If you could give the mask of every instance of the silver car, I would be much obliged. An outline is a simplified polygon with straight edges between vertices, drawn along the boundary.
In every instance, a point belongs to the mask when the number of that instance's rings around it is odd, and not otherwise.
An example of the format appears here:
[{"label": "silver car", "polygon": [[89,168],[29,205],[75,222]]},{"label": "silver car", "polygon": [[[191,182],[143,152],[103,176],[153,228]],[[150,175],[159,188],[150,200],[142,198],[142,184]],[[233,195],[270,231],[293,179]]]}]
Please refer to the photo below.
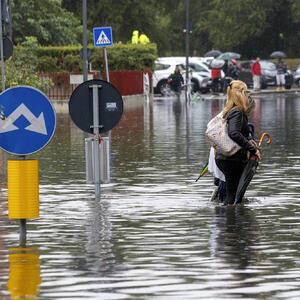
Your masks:
[{"label": "silver car", "polygon": [[299,64],[295,72],[294,73],[294,81],[300,89],[300,66]]}]

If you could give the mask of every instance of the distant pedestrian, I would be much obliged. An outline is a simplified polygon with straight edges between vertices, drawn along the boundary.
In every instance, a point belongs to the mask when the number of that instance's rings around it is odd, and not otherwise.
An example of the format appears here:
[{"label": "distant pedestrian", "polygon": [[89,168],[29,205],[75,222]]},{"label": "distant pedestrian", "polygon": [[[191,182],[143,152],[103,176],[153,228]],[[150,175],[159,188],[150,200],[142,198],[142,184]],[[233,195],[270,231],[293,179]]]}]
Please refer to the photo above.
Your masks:
[{"label": "distant pedestrian", "polygon": [[229,76],[235,80],[237,80],[239,76],[239,70],[237,66],[237,65],[232,63],[232,64],[229,65],[229,69],[228,70]]},{"label": "distant pedestrian", "polygon": [[257,57],[255,62],[251,65],[251,71],[253,78],[253,87],[255,91],[260,90],[260,83],[262,74],[261,71],[261,66],[259,62],[261,58]]},{"label": "distant pedestrian", "polygon": [[132,36],[132,44],[138,44],[139,40],[139,31],[138,30],[134,30]]},{"label": "distant pedestrian", "polygon": [[277,71],[276,78],[277,87],[276,90],[279,91],[280,89],[285,90],[285,75],[287,68],[285,63],[279,58],[277,63],[276,66]]},{"label": "distant pedestrian", "polygon": [[228,80],[229,74],[229,69],[228,60],[225,60],[225,62],[222,68],[223,74],[224,72],[223,85],[223,92],[226,93],[228,84],[229,84],[229,78]]},{"label": "distant pedestrian", "polygon": [[150,41],[146,34],[145,34],[142,32],[139,38],[139,43],[143,44],[147,44],[151,42]]},{"label": "distant pedestrian", "polygon": [[212,91],[213,93],[217,93],[218,92],[218,88],[219,82],[221,78],[221,70],[219,69],[213,68],[211,72],[212,84]]},{"label": "distant pedestrian", "polygon": [[170,85],[171,89],[175,92],[180,93],[181,91],[182,85],[184,84],[184,80],[182,75],[178,66],[176,66],[175,71],[173,73],[172,72],[168,78],[168,82]]}]

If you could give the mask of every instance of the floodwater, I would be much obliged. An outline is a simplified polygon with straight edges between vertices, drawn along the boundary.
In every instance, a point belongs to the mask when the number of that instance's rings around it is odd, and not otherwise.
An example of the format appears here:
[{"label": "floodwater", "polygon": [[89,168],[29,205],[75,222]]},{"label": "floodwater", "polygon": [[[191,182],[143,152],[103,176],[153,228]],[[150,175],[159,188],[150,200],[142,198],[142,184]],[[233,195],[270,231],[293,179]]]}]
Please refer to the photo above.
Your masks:
[{"label": "floodwater", "polygon": [[224,106],[224,99],[205,99],[193,102],[187,107],[183,99],[162,98],[136,108],[126,109],[120,122],[112,131],[111,154],[111,183],[101,185],[101,199],[95,199],[94,186],[85,183],[84,133],[74,125],[67,114],[57,113],[57,131],[48,146],[28,158],[39,159],[40,185],[40,218],[27,220],[27,245],[19,245],[18,221],[8,219],[7,190],[4,185],[0,191],[0,299],[217,299],[300,299],[300,182],[300,94],[286,94],[281,93],[255,97],[257,105],[252,117],[258,138],[262,132],[267,132],[273,137],[270,146],[264,142],[262,148],[263,158],[246,194],[250,202],[236,207],[216,205],[208,200],[214,188],[212,175],[207,174],[196,183],[195,181],[208,159],[209,146],[204,137],[206,123]]}]

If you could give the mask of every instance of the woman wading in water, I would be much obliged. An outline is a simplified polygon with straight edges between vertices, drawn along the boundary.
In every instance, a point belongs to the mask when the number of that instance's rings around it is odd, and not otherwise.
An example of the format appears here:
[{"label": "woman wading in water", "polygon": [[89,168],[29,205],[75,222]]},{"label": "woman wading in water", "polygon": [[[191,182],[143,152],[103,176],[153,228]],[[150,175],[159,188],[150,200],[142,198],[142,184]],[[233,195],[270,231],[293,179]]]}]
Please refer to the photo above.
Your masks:
[{"label": "woman wading in water", "polygon": [[247,94],[247,86],[244,82],[237,80],[231,82],[227,89],[227,99],[225,107],[222,114],[223,118],[227,119],[228,125],[228,134],[230,138],[238,144],[242,148],[236,153],[229,157],[217,151],[216,153],[215,160],[218,167],[223,173],[225,175],[226,185],[226,199],[224,204],[233,204],[234,202],[236,193],[240,178],[249,158],[249,153],[256,156],[259,162],[261,159],[261,154],[254,139],[249,139],[249,135],[248,116],[256,104]]}]

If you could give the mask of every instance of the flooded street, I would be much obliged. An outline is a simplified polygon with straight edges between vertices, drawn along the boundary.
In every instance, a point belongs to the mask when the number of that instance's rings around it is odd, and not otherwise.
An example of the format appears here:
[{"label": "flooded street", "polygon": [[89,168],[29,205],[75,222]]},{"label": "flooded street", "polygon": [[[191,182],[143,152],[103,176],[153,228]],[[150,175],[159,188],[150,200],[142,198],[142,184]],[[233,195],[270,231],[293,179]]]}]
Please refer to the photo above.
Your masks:
[{"label": "flooded street", "polygon": [[[272,138],[271,144],[262,143],[262,160],[246,193],[249,203],[235,207],[224,207],[208,201],[213,190],[213,178],[209,173],[195,182],[208,159],[209,147],[204,135],[208,121],[224,107],[225,99],[203,99],[193,102],[187,108],[184,99],[158,98],[148,105],[125,109],[122,120],[112,131],[111,152],[111,184],[101,184],[101,200],[95,200],[94,185],[86,184],[84,142],[86,134],[75,126],[67,113],[57,113],[56,131],[50,143],[42,150],[27,157],[39,160],[40,196],[40,218],[28,220],[26,248],[19,245],[19,225],[17,221],[8,219],[7,190],[4,186],[0,191],[0,299],[16,299],[21,296],[35,299],[183,299],[300,299],[300,181],[300,94],[279,93],[253,96],[257,103],[255,110],[250,119],[255,126],[255,136],[257,140],[263,132],[268,132]],[[1,183],[6,185],[2,176]]]}]

